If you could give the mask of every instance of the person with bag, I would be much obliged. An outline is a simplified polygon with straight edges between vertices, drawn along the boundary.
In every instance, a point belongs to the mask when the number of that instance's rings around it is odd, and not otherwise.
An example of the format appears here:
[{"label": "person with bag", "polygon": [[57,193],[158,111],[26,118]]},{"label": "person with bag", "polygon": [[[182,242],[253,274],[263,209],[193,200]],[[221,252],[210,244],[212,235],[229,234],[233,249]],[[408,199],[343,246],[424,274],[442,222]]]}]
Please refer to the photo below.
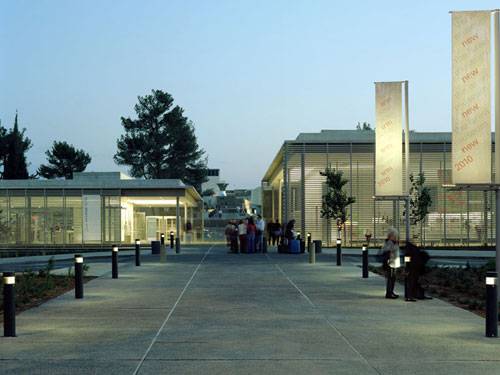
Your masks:
[{"label": "person with bag", "polygon": [[390,228],[387,234],[387,237],[384,243],[381,254],[382,264],[384,270],[386,275],[386,293],[385,298],[390,299],[396,299],[400,296],[394,293],[394,289],[396,280],[396,273],[397,269],[401,267],[400,252],[399,248],[398,233],[396,229]]}]

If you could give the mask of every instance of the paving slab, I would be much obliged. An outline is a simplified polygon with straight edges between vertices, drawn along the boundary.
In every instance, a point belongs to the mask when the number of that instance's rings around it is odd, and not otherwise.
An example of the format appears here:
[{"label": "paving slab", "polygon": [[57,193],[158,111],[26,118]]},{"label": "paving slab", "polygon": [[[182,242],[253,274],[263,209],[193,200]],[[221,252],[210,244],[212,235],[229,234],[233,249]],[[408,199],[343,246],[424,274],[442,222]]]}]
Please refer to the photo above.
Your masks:
[{"label": "paving slab", "polygon": [[228,255],[224,247],[192,246],[184,248],[181,254],[172,254],[163,265],[156,256],[146,255],[140,268],[126,262],[120,265],[120,279],[112,280],[107,264],[97,264],[99,277],[85,284],[85,299],[75,301],[72,291],[17,316],[18,338],[0,338],[0,360],[2,372],[17,374],[159,374],[373,374],[498,374],[500,345],[499,340],[485,338],[483,318],[439,300],[408,303],[384,299],[384,279],[371,273],[369,279],[362,279],[360,267],[348,262],[341,267],[336,267],[334,254],[318,254],[316,265],[308,264],[307,255],[255,254]]}]

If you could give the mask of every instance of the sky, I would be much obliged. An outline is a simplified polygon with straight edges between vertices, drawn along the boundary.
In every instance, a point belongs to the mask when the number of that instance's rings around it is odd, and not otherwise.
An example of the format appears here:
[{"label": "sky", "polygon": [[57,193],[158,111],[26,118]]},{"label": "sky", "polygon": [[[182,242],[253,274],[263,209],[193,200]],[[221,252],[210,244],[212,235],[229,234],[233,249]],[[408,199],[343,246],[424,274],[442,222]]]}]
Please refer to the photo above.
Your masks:
[{"label": "sky", "polygon": [[410,80],[410,127],[417,131],[451,131],[451,77],[450,10],[498,9],[498,1],[431,1],[235,0],[199,1],[189,0],[81,0],[0,0],[0,119],[5,127],[11,127],[17,110],[20,124],[34,143],[27,156],[32,172],[46,159],[44,153],[55,140],[64,140],[89,152],[93,159],[87,171],[127,171],[126,167],[115,165],[116,139],[123,133],[120,116],[134,116],[133,107],[139,95],[146,95],[153,89],[161,89],[170,93],[194,123],[199,143],[206,152],[209,168],[220,168],[222,179],[229,183],[229,188],[252,188],[257,186],[285,139],[295,139],[300,132],[318,132],[322,129],[354,129],[358,121],[374,123],[374,81]]}]

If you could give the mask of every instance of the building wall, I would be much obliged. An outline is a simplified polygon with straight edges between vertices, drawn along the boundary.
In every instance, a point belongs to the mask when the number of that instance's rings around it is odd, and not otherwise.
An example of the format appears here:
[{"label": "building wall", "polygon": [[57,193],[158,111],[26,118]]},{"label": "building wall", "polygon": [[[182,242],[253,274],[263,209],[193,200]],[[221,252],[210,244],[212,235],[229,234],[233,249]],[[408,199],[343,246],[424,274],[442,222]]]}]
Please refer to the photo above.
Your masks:
[{"label": "building wall", "polygon": [[[331,246],[337,237],[335,224],[321,217],[322,196],[325,191],[325,178],[319,174],[328,166],[342,170],[349,182],[346,186],[348,194],[356,198],[356,202],[347,209],[349,218],[344,229],[343,241],[346,246],[360,246],[365,240],[365,232],[370,232],[376,244],[380,244],[385,237],[387,229],[392,226],[399,229],[401,238],[405,238],[404,202],[374,201],[374,143],[351,143],[339,144],[287,142],[283,149],[283,162],[270,181],[266,181],[263,195],[264,213],[266,219],[276,218],[276,207],[282,207],[279,218],[283,222],[296,219],[296,230],[311,232],[314,239],[321,239]],[[433,203],[425,223],[412,225],[410,235],[414,242],[432,246],[449,245],[479,245],[485,243],[492,244],[495,236],[494,192],[456,192],[448,191],[441,185],[451,183],[451,145],[447,143],[412,143],[410,149],[410,172],[416,175],[422,171],[426,179],[426,185],[430,187]]]},{"label": "building wall", "polygon": [[[129,204],[128,197],[122,197],[119,190],[101,191],[97,190],[62,190],[31,190],[0,190],[0,245],[5,246],[15,245],[20,246],[96,245],[118,243],[132,243],[137,238],[148,240],[151,236],[146,230],[145,219],[149,216],[151,220],[158,216],[162,226],[157,227],[163,231],[176,231],[175,221],[176,213],[175,205],[170,207],[143,207]],[[187,197],[182,197],[183,202],[180,208],[180,235],[182,241],[196,241],[202,239],[203,226],[202,205]],[[140,215],[144,215],[144,220],[137,220]],[[170,217],[170,227],[165,217]],[[159,239],[160,232],[154,235]]]}]

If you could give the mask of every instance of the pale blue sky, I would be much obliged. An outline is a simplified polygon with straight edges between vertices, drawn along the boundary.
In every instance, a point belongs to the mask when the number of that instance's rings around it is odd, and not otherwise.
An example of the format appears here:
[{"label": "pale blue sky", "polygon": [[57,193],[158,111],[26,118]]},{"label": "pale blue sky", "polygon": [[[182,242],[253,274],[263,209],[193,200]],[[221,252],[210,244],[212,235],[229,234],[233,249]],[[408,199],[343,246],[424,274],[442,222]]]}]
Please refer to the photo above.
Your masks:
[{"label": "pale blue sky", "polygon": [[16,108],[20,115],[20,123],[35,144],[28,156],[33,170],[45,159],[43,153],[54,140],[66,140],[87,150],[94,159],[88,170],[103,171],[123,169],[114,164],[112,157],[116,149],[116,139],[122,132],[119,116],[132,114],[137,95],[144,95],[154,88],[169,91],[194,122],[199,142],[209,155],[209,167],[221,169],[222,177],[233,187],[256,187],[284,139],[294,139],[299,132],[354,128],[358,120],[374,122],[373,81],[410,79],[410,104],[411,125],[416,131],[450,130],[450,10],[491,9],[498,7],[498,1],[280,1],[106,0],[65,1],[47,0],[0,0],[0,118],[5,126],[12,126]]}]

